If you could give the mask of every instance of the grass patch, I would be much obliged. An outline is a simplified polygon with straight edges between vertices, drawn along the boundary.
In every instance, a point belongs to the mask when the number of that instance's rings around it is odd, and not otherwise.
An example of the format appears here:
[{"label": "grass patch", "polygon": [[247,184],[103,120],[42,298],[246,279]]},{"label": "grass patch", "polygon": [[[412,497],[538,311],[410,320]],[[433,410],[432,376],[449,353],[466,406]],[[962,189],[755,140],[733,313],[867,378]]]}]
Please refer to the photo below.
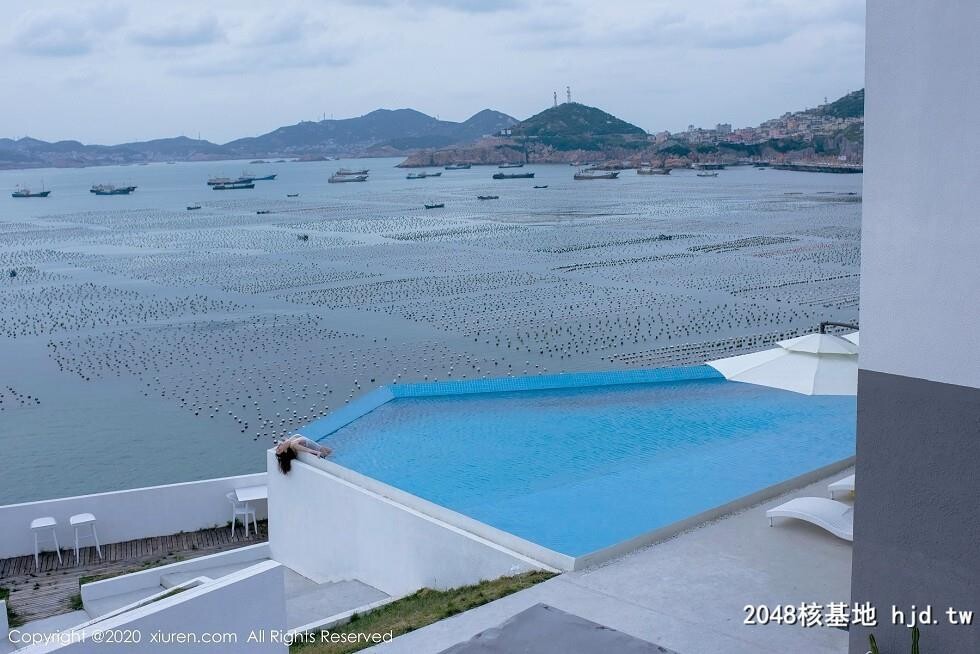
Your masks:
[{"label": "grass patch", "polygon": [[16,627],[21,626],[23,622],[18,614],[11,607],[9,603],[9,598],[10,590],[4,587],[0,587],[0,601],[7,601],[6,608],[7,619],[9,627]]},{"label": "grass patch", "polygon": [[[424,588],[409,596],[386,605],[364,615],[355,615],[348,624],[330,629],[333,634],[362,634],[366,635],[391,633],[396,637],[527,588],[555,576],[549,572],[535,571],[444,591],[440,591]],[[366,648],[376,643],[362,641],[353,643],[311,643],[297,644],[291,647],[290,654],[348,654]]]},{"label": "grass patch", "polygon": [[74,611],[83,610],[84,607],[82,598],[80,593],[74,593],[69,599],[69,605],[70,609]]}]

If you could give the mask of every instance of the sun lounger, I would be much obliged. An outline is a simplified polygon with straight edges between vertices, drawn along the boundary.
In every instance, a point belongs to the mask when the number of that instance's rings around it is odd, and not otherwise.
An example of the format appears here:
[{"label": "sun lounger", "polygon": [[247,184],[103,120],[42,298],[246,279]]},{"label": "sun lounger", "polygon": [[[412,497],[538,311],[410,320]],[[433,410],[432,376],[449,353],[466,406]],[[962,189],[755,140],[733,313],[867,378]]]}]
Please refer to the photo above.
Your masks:
[{"label": "sun lounger", "polygon": [[831,499],[833,499],[837,493],[852,493],[855,489],[855,474],[851,475],[828,485],[828,491],[829,489]]},{"label": "sun lounger", "polygon": [[853,541],[853,507],[844,503],[829,499],[816,497],[804,497],[793,499],[766,512],[772,527],[774,517],[794,518],[812,523],[847,541]]}]

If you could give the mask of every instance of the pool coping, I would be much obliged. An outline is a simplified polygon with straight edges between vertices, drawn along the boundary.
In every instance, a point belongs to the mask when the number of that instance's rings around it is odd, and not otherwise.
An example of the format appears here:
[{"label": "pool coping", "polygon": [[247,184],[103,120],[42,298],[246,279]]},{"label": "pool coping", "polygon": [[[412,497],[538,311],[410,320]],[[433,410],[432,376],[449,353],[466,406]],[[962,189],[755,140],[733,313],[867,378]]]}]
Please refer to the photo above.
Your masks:
[{"label": "pool coping", "polygon": [[[833,462],[696,514],[586,554],[574,556],[556,551],[331,461],[303,454],[303,461],[345,481],[409,509],[562,571],[574,571],[601,564],[646,546],[667,540],[679,534],[832,475],[854,465],[855,455]],[[440,381],[382,386],[335,412],[300,429],[299,434],[318,441],[384,404],[398,398],[574,388],[726,378],[709,365],[691,366],[621,371],[573,373],[532,377],[496,378],[455,381]]]},{"label": "pool coping", "polygon": [[563,373],[550,375],[484,378],[467,380],[452,380],[382,385],[366,394],[323,417],[299,428],[296,432],[315,441],[319,441],[377,408],[395,399],[541,390],[551,390],[699,380],[711,379],[724,380],[724,376],[710,365],[700,365],[614,371]]}]

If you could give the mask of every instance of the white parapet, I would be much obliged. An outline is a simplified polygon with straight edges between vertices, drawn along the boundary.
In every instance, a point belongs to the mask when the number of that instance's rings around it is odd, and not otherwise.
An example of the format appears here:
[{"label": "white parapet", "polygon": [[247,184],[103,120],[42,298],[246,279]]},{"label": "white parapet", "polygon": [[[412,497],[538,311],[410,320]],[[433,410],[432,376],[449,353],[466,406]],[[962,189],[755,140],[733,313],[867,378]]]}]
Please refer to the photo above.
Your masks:
[{"label": "white parapet", "polygon": [[[231,519],[230,506],[224,494],[236,488],[266,484],[266,472],[253,474],[77,496],[0,506],[0,558],[33,554],[33,543],[30,522],[37,517],[53,516],[59,524],[58,538],[63,547],[74,541],[68,522],[70,516],[79,513],[91,513],[96,516],[98,533],[101,543],[110,543],[197,530],[225,524]],[[265,518],[264,501],[255,505],[258,519]]]},{"label": "white parapet", "polygon": [[[286,654],[288,648],[282,639],[286,634],[286,615],[282,566],[272,561],[265,561],[217,580],[199,585],[110,617],[94,620],[71,631],[51,635],[48,641],[30,645],[18,652],[25,654],[89,654],[103,651],[124,654],[148,652],[178,652],[220,654]],[[12,630],[12,638],[18,638],[17,630]]]},{"label": "white parapet", "polygon": [[425,587],[445,589],[537,569],[550,569],[554,567],[342,478],[330,472],[329,463],[304,455],[294,462],[290,474],[283,475],[277,471],[274,453],[268,454],[269,476],[270,551],[274,559],[318,583],[356,578],[396,598]]}]

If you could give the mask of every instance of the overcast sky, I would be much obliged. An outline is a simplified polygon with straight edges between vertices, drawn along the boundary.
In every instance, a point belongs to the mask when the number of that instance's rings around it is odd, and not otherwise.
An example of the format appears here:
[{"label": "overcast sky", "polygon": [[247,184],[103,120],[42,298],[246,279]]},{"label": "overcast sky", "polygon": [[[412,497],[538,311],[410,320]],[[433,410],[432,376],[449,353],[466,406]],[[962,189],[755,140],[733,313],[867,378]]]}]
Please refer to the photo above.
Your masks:
[{"label": "overcast sky", "polygon": [[409,107],[450,120],[462,120],[488,106],[523,119],[551,105],[553,91],[571,87],[574,100],[599,107],[653,132],[730,122],[737,126],[752,125],[787,111],[813,106],[863,86],[864,0],[314,0],[170,0],[152,3],[103,0],[5,0],[0,42],[4,63],[0,71],[0,136],[80,140],[87,143],[115,143],[185,134],[222,142],[305,120],[362,115],[374,109]]}]

